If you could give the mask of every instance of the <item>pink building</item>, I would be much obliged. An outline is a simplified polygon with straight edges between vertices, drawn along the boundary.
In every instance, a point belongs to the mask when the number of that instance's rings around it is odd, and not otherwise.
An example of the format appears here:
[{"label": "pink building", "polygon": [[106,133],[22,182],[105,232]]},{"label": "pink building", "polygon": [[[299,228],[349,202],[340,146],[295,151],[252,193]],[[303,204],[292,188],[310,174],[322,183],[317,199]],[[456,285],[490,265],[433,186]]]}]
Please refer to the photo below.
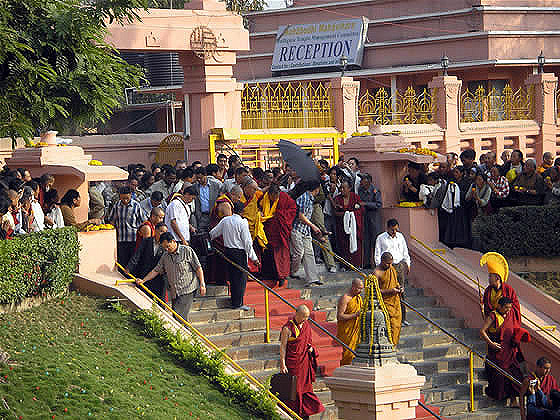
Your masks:
[{"label": "pink building", "polygon": [[274,48],[279,26],[325,22],[365,17],[369,21],[361,68],[349,67],[344,74],[360,81],[361,89],[405,89],[410,85],[418,88],[427,87],[429,81],[441,71],[441,58],[445,53],[449,58],[449,73],[463,81],[463,88],[474,90],[480,85],[502,89],[507,82],[514,88],[522,86],[526,77],[537,70],[537,57],[542,49],[546,60],[545,71],[558,73],[560,69],[560,31],[557,23],[560,17],[560,0],[450,0],[442,1],[420,0],[395,1],[363,0],[324,1],[314,0],[295,0],[292,7],[250,13],[246,15],[250,32],[250,52],[239,54],[234,76],[239,80],[249,82],[332,78],[340,75],[341,68],[314,68],[303,71],[296,77],[288,72],[272,73],[271,68]]}]

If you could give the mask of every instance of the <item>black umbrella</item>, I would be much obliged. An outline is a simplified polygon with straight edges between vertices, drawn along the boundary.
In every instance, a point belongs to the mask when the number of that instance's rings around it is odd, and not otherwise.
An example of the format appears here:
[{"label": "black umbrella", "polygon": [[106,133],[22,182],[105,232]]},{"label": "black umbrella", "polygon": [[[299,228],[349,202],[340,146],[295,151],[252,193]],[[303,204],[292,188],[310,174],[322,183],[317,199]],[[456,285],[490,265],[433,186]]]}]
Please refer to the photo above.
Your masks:
[{"label": "black umbrella", "polygon": [[299,146],[289,141],[281,139],[278,143],[277,146],[281,154],[283,159],[296,173],[302,180],[303,182],[320,181],[320,173],[314,161],[310,156],[310,153],[304,150]]}]

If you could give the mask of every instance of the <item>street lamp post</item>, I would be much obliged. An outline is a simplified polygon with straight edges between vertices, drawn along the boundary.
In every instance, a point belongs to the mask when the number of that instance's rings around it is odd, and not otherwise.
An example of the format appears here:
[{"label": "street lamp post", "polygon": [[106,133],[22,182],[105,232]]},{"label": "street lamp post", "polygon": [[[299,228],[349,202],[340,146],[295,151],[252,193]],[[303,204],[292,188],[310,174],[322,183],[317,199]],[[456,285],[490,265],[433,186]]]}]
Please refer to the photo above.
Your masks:
[{"label": "street lamp post", "polygon": [[447,76],[448,74],[447,69],[448,71],[449,63],[449,59],[446,54],[444,54],[441,59],[440,63],[443,70],[443,76]]},{"label": "street lamp post", "polygon": [[542,50],[541,51],[538,57],[537,56],[538,64],[538,73],[540,74],[544,73],[544,67],[546,60]]},{"label": "street lamp post", "polygon": [[341,73],[341,77],[345,77],[344,76],[348,62],[348,59],[344,54],[340,59]]}]

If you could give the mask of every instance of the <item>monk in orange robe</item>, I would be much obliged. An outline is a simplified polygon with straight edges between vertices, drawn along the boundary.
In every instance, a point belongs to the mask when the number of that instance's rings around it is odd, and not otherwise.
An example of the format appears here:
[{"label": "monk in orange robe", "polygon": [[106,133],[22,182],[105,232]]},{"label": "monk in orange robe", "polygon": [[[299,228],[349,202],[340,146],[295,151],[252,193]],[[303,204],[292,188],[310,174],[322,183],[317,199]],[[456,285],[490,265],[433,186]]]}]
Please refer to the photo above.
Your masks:
[{"label": "monk in orange robe", "polygon": [[400,297],[404,291],[403,287],[399,285],[397,272],[393,264],[393,258],[390,252],[386,252],[381,255],[381,261],[380,265],[376,267],[375,274],[377,278],[385,306],[389,315],[389,319],[391,330],[391,341],[396,348],[400,339],[400,335],[402,323],[402,314]]},{"label": "monk in orange robe", "polygon": [[301,417],[306,418],[310,416],[324,411],[324,407],[319,399],[313,391],[313,383],[315,380],[315,372],[317,365],[317,353],[312,344],[312,331],[308,321],[310,313],[309,309],[306,305],[302,305],[297,308],[295,316],[285,323],[282,329],[280,339],[280,364],[281,372],[297,377],[296,399],[291,401],[285,401],[286,405]]},{"label": "monk in orange robe", "polygon": [[[363,281],[359,278],[353,280],[352,285],[346,294],[340,297],[337,306],[337,337],[349,347],[353,350],[355,350],[360,338],[360,315],[363,304],[363,300],[361,296],[364,286]],[[342,357],[340,364],[342,366],[351,364],[354,354],[345,348]]]}]

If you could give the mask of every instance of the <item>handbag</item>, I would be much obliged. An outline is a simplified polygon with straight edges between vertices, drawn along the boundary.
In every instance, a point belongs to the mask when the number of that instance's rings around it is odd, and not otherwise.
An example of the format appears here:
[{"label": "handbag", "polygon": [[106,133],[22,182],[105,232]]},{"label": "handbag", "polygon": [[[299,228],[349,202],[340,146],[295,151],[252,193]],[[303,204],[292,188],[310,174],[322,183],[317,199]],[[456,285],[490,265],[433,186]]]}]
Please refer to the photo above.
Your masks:
[{"label": "handbag", "polygon": [[273,394],[277,395],[280,400],[285,401],[292,401],[296,399],[297,383],[297,376],[293,376],[286,373],[277,373],[271,377],[270,384],[270,389]]}]

